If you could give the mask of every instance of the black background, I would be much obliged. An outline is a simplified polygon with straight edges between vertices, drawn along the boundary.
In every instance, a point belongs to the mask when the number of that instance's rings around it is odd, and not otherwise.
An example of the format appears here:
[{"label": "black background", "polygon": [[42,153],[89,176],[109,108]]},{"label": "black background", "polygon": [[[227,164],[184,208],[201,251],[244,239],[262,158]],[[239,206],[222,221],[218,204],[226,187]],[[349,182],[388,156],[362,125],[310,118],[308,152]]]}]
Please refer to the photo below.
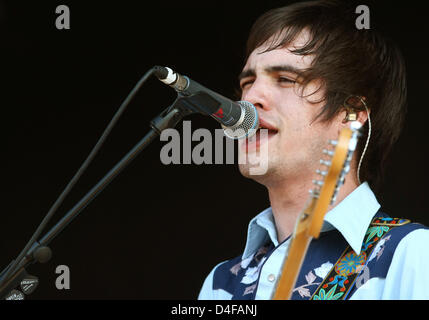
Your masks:
[{"label": "black background", "polygon": [[[233,97],[236,78],[242,67],[244,46],[249,29],[256,18],[268,9],[285,5],[289,1],[204,1],[182,2],[116,1],[44,1],[22,2],[0,1],[1,86],[2,158],[6,161],[1,171],[2,194],[0,231],[0,269],[4,268],[22,249],[50,207],[89,153],[120,104],[143,74],[155,64],[169,66],[227,97]],[[28,299],[195,299],[205,277],[215,264],[242,253],[245,243],[248,220],[270,204],[264,187],[241,177],[235,165],[163,165],[158,156],[163,143],[155,141],[134,161],[50,244],[54,256],[48,264],[31,266],[28,271],[41,279],[41,285]],[[379,28],[398,42],[406,59],[409,79],[409,112],[404,132],[394,151],[383,190],[377,196],[384,210],[392,216],[406,217],[429,225],[425,193],[427,175],[425,165],[428,81],[427,42],[428,27],[424,2],[361,1],[371,9],[371,27]],[[131,103],[94,161],[50,223],[48,229],[79,200],[149,129],[149,121],[174,100],[176,93],[154,79],[150,79]],[[55,29],[55,8],[63,3],[70,7],[71,30]],[[66,264],[71,270],[70,290],[57,290],[55,286],[55,267]],[[209,118],[192,115],[192,128],[218,128],[217,123]]]}]

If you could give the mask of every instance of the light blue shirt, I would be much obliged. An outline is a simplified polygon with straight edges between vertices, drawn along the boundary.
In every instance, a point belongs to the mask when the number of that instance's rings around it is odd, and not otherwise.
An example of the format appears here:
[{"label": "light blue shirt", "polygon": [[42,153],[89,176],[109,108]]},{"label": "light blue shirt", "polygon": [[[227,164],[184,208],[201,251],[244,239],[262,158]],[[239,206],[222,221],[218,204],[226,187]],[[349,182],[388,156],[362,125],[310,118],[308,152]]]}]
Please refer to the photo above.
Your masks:
[{"label": "light blue shirt", "polygon": [[[429,229],[417,229],[406,235],[399,243],[394,253],[389,270],[385,278],[374,277],[369,279],[354,292],[350,299],[429,299]],[[338,230],[356,254],[360,253],[363,239],[372,219],[381,206],[367,183],[363,183],[351,193],[342,201],[325,215],[322,233],[334,229]],[[260,264],[260,268],[254,273],[249,275],[249,281],[259,278],[255,299],[271,299],[275,289],[276,281],[280,274],[281,264],[290,242],[290,240],[285,241],[279,246],[272,210],[268,208],[252,219],[249,224],[246,244],[242,258],[242,264],[251,259],[256,250],[270,239],[276,248],[268,258]],[[230,300],[232,295],[222,289],[213,290],[213,275],[220,262],[207,276],[201,289],[198,299],[203,300]],[[323,278],[330,270],[333,264],[326,264],[314,271]],[[373,260],[378,251],[376,247],[367,261]]]}]

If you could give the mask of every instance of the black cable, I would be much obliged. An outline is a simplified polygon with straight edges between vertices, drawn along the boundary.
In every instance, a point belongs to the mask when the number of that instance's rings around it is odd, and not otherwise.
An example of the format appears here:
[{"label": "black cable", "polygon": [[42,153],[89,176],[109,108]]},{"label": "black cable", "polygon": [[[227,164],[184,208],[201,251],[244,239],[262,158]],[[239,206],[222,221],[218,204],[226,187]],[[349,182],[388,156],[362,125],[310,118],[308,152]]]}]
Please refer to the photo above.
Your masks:
[{"label": "black cable", "polygon": [[129,103],[147,79],[154,73],[155,69],[153,68],[146,72],[128,95],[119,108],[108,125],[92,150],[86,159],[67,185],[63,191],[52,206],[27,244],[18,256],[13,262],[0,280],[0,287],[6,282],[8,278],[15,270],[18,265],[36,241],[40,234],[73,187],[87,168],[105,141],[107,137],[122,114],[125,110]]}]

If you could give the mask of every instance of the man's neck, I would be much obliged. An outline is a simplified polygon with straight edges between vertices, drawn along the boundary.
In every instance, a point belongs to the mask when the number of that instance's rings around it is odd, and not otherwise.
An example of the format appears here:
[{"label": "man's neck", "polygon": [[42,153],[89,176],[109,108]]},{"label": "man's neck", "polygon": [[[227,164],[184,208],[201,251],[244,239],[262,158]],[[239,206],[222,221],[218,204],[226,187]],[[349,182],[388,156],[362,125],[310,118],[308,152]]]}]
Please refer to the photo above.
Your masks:
[{"label": "man's neck", "polygon": [[[279,243],[283,241],[292,234],[295,226],[296,220],[299,215],[306,207],[310,198],[309,190],[313,188],[312,179],[300,179],[293,182],[287,181],[282,184],[277,184],[274,186],[267,187],[271,206],[276,224],[277,236]],[[355,171],[353,169],[347,176],[344,184],[341,188],[337,196],[337,199],[334,205],[329,207],[328,211],[334,207],[355,189],[358,187]]]}]

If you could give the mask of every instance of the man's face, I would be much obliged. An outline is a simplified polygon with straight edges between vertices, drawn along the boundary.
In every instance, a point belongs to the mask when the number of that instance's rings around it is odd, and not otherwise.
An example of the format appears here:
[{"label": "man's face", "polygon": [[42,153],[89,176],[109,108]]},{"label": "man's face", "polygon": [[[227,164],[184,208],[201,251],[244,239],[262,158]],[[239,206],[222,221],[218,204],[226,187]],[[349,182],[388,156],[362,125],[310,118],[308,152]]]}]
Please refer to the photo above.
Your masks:
[{"label": "man's face", "polygon": [[260,119],[260,127],[269,129],[268,137],[257,142],[241,141],[239,145],[239,152],[240,156],[246,155],[250,156],[268,147],[267,168],[266,174],[260,175],[252,175],[249,171],[253,164],[240,164],[240,170],[243,175],[252,178],[268,187],[273,184],[305,178],[312,174],[320,166],[319,161],[322,157],[322,151],[327,145],[329,139],[337,139],[340,128],[338,124],[342,121],[337,119],[329,123],[314,121],[325,103],[320,101],[324,94],[323,88],[316,92],[319,87],[320,81],[315,81],[306,87],[306,91],[302,92],[299,82],[299,71],[308,68],[312,62],[312,56],[301,56],[293,54],[288,50],[304,45],[307,39],[307,34],[303,32],[290,46],[262,53],[266,49],[264,45],[254,50],[248,59],[240,77],[240,85],[242,89],[242,100],[246,100],[254,104],[257,109]]}]

